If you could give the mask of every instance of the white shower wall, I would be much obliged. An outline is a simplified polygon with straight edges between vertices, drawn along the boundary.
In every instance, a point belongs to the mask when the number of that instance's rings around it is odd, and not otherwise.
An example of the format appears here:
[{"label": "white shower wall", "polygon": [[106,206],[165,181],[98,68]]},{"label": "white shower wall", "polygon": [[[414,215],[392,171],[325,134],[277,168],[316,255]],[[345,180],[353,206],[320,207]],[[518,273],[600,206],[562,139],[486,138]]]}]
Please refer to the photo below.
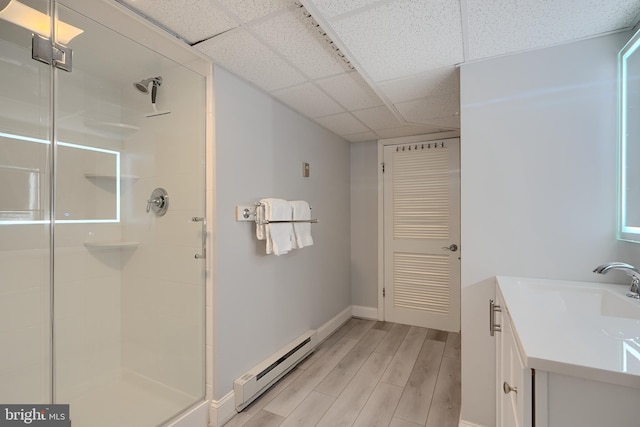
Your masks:
[{"label": "white shower wall", "polygon": [[[49,238],[47,225],[12,225],[2,224],[0,228],[0,344],[0,401],[5,403],[18,402],[46,402],[50,397],[49,304]],[[39,98],[41,93],[47,93],[49,87],[48,70],[45,65],[32,61],[26,46],[0,40],[0,49],[8,61],[0,61],[0,75],[12,77],[11,84],[5,84],[0,94],[0,112],[2,132],[41,139],[48,139],[48,100]],[[47,160],[49,145],[26,142],[0,136],[0,166],[19,167],[39,170],[42,177],[41,186],[47,182],[44,178],[48,173]],[[2,206],[10,206],[6,199],[11,196],[10,189],[4,182],[0,193],[2,197]],[[48,207],[48,200],[41,201]]]},{"label": "white shower wall", "polygon": [[0,402],[47,402],[49,394],[50,354],[48,349],[49,284],[49,243],[45,225],[24,225],[22,226],[0,226],[0,315],[0,362],[0,382],[3,386],[0,390]]},{"label": "white shower wall", "polygon": [[[158,425],[203,397],[205,377],[205,304],[204,261],[193,257],[201,252],[202,224],[190,219],[205,216],[205,78],[211,63],[110,1],[63,0],[58,6],[58,17],[86,30],[74,43],[74,72],[58,72],[52,81],[49,67],[30,58],[30,37],[24,41],[3,25],[1,73],[12,78],[0,97],[0,131],[42,141],[21,141],[0,135],[0,163],[3,183],[14,165],[40,170],[41,219],[47,221],[51,145],[45,142],[55,133],[58,144],[57,219],[81,220],[73,223],[55,222],[53,266],[51,261],[49,224],[0,224],[0,403],[70,403],[74,425]],[[104,223],[82,220],[112,218],[115,211],[115,178],[84,176],[88,174],[108,174],[90,159],[101,155],[62,146],[62,142],[121,152],[121,174],[137,176],[121,180],[121,222]],[[158,107],[172,110],[169,116],[145,118],[152,110],[150,96],[135,91],[132,82],[157,74],[165,78],[158,94]],[[147,200],[154,187],[165,187],[170,194],[170,209],[162,219],[145,212]],[[140,241],[138,247],[116,248],[86,247],[85,242],[115,241]],[[55,127],[50,127],[49,83],[55,80]],[[18,186],[4,186],[0,193],[3,203]],[[144,49],[132,40],[142,40],[156,50]],[[15,200],[29,199],[24,192],[15,192]],[[119,32],[123,37],[90,19],[98,20]],[[103,56],[106,45],[114,55]],[[124,61],[118,61],[116,52],[124,54]],[[6,211],[8,204],[0,204],[0,211]]]},{"label": "white shower wall", "polygon": [[[82,87],[67,87],[60,106],[60,115],[72,117],[59,123],[58,140],[121,152],[122,174],[138,177],[121,181],[121,223],[55,223],[54,336],[56,402],[69,402],[96,386],[119,381],[123,375],[133,375],[178,391],[193,400],[204,394],[204,354],[193,349],[204,348],[204,261],[195,259],[194,254],[201,253],[201,224],[190,221],[192,217],[204,215],[204,81],[200,78],[185,78],[177,68],[163,71],[165,79],[159,105],[173,108],[170,115],[151,118],[143,117],[151,110],[150,97],[141,95],[129,86],[119,91],[85,77],[72,81]],[[44,402],[49,400],[50,384],[49,235],[46,225],[3,225],[0,229],[0,310],[3,320],[0,324],[2,347],[0,375],[3,385],[0,402]],[[72,167],[59,168],[58,175],[73,175],[57,190],[78,196],[72,208],[61,202],[59,218],[68,210],[70,220],[81,220],[80,209],[94,201],[86,195],[87,189],[101,186],[83,175],[96,170],[76,163]],[[97,105],[91,99],[97,100],[112,114],[108,119],[141,126],[134,135],[96,132],[71,114],[81,105]],[[2,139],[5,146],[12,143],[11,162],[47,171],[46,144]],[[170,209],[164,217],[144,212],[150,193],[156,186],[166,187],[170,196]],[[108,240],[140,241],[138,248],[87,248],[84,243]],[[195,100],[189,93],[201,94]],[[193,126],[174,126],[192,122]],[[195,384],[194,377],[203,379]]]},{"label": "white shower wall", "polygon": [[[158,93],[158,109],[172,111],[167,115],[147,118],[143,115],[152,111],[149,95],[144,96],[133,89],[125,95],[126,102],[135,105],[139,118],[140,131],[131,136],[126,142],[122,173],[139,176],[124,199],[128,201],[123,208],[123,233],[127,239],[142,242],[123,263],[122,314],[122,331],[123,339],[122,366],[126,371],[160,383],[195,399],[204,394],[204,354],[193,350],[204,347],[204,260],[196,259],[193,255],[201,253],[201,222],[192,222],[192,217],[202,217],[204,213],[204,140],[205,136],[204,95],[204,80],[194,75],[184,75],[186,70],[177,67],[170,69],[154,70],[164,78]],[[163,217],[146,212],[146,201],[155,187],[164,187],[169,195],[169,209]],[[203,379],[194,383],[194,377]]]},{"label": "white shower wall", "polygon": [[[54,233],[54,276],[53,280],[54,320],[54,348],[55,398],[57,402],[69,402],[96,387],[120,380],[121,364],[121,317],[122,265],[130,250],[90,248],[84,243],[122,239],[122,223],[97,223],[93,222],[63,223],[56,221]],[[58,141],[124,153],[123,134],[107,132],[102,128],[89,126],[90,120],[102,119],[106,122],[118,122],[121,118],[122,103],[121,92],[108,83],[77,66],[74,75],[59,75],[57,93]],[[89,155],[94,152],[59,146],[57,159],[56,202],[57,219],[79,221],[114,218],[116,197],[115,180],[86,178],[84,174],[116,172],[102,169],[98,165],[83,161],[77,154],[83,152]],[[96,204],[96,200],[109,200],[108,204]]]}]

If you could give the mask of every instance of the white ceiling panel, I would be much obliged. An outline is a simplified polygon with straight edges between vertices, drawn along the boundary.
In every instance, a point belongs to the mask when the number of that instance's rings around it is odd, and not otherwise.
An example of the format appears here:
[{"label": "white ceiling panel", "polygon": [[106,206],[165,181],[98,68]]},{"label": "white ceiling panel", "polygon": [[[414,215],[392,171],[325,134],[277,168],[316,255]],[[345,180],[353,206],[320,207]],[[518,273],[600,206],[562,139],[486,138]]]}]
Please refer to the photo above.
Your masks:
[{"label": "white ceiling panel", "polygon": [[454,116],[435,118],[425,120],[425,125],[437,127],[449,130],[460,129],[460,118],[459,114]]},{"label": "white ceiling panel", "polygon": [[358,133],[356,134],[342,135],[347,141],[352,142],[360,142],[376,140],[380,137],[375,133],[370,131],[368,132]]},{"label": "white ceiling panel", "polygon": [[390,3],[384,3],[359,13],[330,19],[329,22],[344,44],[348,46],[353,58],[374,81],[378,82],[416,74],[432,69],[453,65],[463,61],[461,18],[459,2],[450,0],[414,1],[404,0],[397,0]]},{"label": "white ceiling panel", "polygon": [[273,95],[294,109],[311,118],[316,118],[344,112],[344,109],[312,83],[306,83],[301,85],[273,92]]},{"label": "white ceiling panel", "polygon": [[549,46],[633,26],[640,11],[640,2],[635,0],[496,0],[489,2],[485,0],[467,0],[468,60],[473,60]]},{"label": "white ceiling panel", "polygon": [[352,0],[348,1],[342,0],[312,0],[326,17],[333,17],[368,6],[377,2],[380,0]]},{"label": "white ceiling panel", "polygon": [[316,118],[316,121],[323,126],[339,135],[343,135],[367,132],[371,130],[365,126],[350,113],[342,113],[334,115]]},{"label": "white ceiling panel", "polygon": [[261,20],[251,26],[251,30],[267,44],[284,57],[309,78],[314,79],[330,76],[349,71],[350,69],[344,60],[342,60],[322,37],[318,31],[303,14],[301,8],[293,8],[265,20]]},{"label": "white ceiling panel", "polygon": [[245,30],[238,28],[197,45],[196,48],[211,57],[213,61],[268,91],[279,89],[304,82],[306,79],[277,55],[257,40]]},{"label": "white ceiling panel", "polygon": [[456,67],[447,67],[434,70],[414,76],[406,78],[384,82],[377,85],[380,89],[389,99],[392,103],[396,103],[425,97],[436,96],[446,96],[450,94],[459,92],[459,69]]},{"label": "white ceiling panel", "polygon": [[389,129],[385,129],[377,130],[376,133],[380,138],[390,138],[423,134],[428,134],[441,132],[443,130],[437,127],[427,126],[416,126],[407,125]]},{"label": "white ceiling panel", "polygon": [[446,96],[440,97],[433,97],[425,98],[394,104],[398,111],[406,121],[413,123],[431,123],[430,119],[437,118],[454,116],[459,113],[459,100],[456,92]]},{"label": "white ceiling panel", "polygon": [[391,111],[387,106],[381,106],[368,109],[360,110],[352,112],[356,117],[372,130],[387,129],[401,126],[402,124]]},{"label": "white ceiling panel", "polygon": [[255,20],[293,5],[296,0],[216,0],[220,3],[230,12],[236,15],[236,17],[245,23]]},{"label": "white ceiling panel", "polygon": [[362,78],[356,71],[320,80],[316,82],[321,88],[342,105],[349,110],[358,110],[383,105],[383,102]]},{"label": "white ceiling panel", "polygon": [[238,26],[238,23],[210,1],[188,0],[127,0],[126,3],[178,34],[192,44],[196,42],[223,32]]}]

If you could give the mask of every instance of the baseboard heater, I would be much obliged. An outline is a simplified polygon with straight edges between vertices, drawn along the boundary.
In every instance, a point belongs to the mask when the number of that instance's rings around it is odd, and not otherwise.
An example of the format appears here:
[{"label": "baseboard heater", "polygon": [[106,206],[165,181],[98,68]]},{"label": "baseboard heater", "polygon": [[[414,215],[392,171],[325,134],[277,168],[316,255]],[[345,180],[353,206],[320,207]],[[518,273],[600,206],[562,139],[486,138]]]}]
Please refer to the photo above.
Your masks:
[{"label": "baseboard heater", "polygon": [[301,361],[314,350],[317,344],[317,332],[314,330],[310,330],[240,377],[234,381],[234,389],[236,409],[239,413],[271,386],[297,365]]}]

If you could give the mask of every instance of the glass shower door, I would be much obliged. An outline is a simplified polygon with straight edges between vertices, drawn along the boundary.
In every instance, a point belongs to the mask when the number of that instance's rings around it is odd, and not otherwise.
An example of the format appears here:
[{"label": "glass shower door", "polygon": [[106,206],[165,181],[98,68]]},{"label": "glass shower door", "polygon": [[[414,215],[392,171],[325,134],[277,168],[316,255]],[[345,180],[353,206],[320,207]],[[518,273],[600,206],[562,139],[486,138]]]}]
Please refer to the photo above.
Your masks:
[{"label": "glass shower door", "polygon": [[[51,401],[50,242],[50,174],[51,140],[50,126],[51,74],[49,66],[31,59],[31,30],[5,20],[6,14],[0,14],[0,23],[0,127],[0,404],[47,403]],[[22,5],[29,8],[47,22],[49,2],[41,0],[23,0]],[[0,6],[3,12],[12,7],[4,2]]]},{"label": "glass shower door", "polygon": [[195,255],[202,255],[204,204],[205,90],[202,76],[64,6],[57,5],[58,19],[83,31],[64,45],[74,51],[71,71],[56,69],[55,103],[57,155],[55,203],[54,350],[54,402],[69,403],[73,427],[152,426],[163,423],[204,398],[204,287],[205,263]]}]

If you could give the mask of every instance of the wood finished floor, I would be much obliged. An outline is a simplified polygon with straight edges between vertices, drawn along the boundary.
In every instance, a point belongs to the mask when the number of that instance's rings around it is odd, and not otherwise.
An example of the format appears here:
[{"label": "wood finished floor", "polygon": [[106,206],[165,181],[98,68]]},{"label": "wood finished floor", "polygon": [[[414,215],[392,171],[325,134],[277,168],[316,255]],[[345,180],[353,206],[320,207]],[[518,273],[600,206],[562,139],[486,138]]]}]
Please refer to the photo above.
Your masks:
[{"label": "wood finished floor", "polygon": [[460,402],[460,334],[384,322],[378,322],[353,318],[319,346],[315,352],[252,404],[227,423],[225,427],[294,427],[319,426],[336,427],[341,426],[374,427],[458,427]]}]

